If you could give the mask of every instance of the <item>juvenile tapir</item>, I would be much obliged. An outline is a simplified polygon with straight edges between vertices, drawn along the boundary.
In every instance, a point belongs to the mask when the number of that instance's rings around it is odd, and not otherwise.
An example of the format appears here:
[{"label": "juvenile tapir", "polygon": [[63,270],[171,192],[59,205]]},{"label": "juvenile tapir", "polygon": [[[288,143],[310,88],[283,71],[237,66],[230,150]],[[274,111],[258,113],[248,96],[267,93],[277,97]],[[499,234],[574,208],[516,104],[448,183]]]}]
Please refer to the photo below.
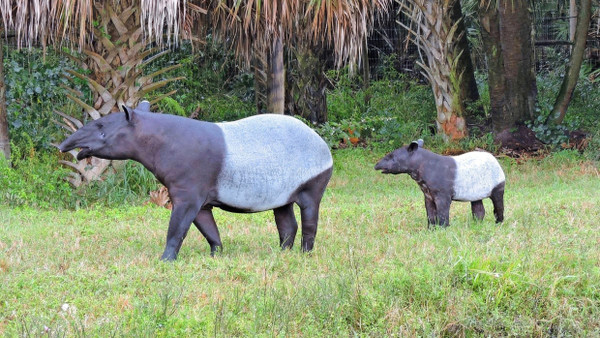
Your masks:
[{"label": "juvenile tapir", "polygon": [[503,222],[505,177],[503,170],[494,156],[489,153],[481,151],[475,151],[456,156],[442,156],[422,148],[424,140],[417,140],[388,154],[376,164],[375,169],[380,170],[385,174],[396,174],[407,173],[418,183],[425,196],[425,205],[429,224],[449,225],[449,209],[452,200],[459,201],[471,201],[472,215],[479,220],[484,219],[485,211],[482,200],[489,197],[493,203],[496,223]]},{"label": "juvenile tapir", "polygon": [[288,116],[267,114],[254,116],[233,122],[210,123],[177,116],[149,112],[149,104],[145,101],[135,109],[123,106],[123,112],[113,113],[87,124],[58,145],[62,153],[79,147],[78,160],[93,156],[106,159],[131,159],[141,163],[157,177],[168,189],[173,206],[167,236],[166,247],[162,256],[163,260],[175,260],[192,221],[208,242],[211,249],[211,255],[221,248],[222,243],[212,212],[214,206],[228,211],[246,213],[273,210],[282,248],[292,248],[298,227],[293,210],[294,202],[300,207],[302,230],[302,251],[312,251],[316,234],[320,202],[332,173],[332,157],[328,146],[313,130],[297,119]]}]

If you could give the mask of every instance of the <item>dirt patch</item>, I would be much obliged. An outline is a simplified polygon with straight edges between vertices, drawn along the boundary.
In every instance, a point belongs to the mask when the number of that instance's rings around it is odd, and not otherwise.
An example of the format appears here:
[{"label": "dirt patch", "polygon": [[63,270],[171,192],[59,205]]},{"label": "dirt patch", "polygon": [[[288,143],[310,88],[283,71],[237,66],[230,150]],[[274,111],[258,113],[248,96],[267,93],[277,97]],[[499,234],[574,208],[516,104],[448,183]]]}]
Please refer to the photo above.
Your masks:
[{"label": "dirt patch", "polygon": [[526,153],[530,154],[539,152],[546,149],[545,144],[540,141],[532,130],[521,124],[515,131],[508,130],[508,129],[501,132],[496,136],[496,141],[501,145],[501,149],[508,154],[513,153]]}]

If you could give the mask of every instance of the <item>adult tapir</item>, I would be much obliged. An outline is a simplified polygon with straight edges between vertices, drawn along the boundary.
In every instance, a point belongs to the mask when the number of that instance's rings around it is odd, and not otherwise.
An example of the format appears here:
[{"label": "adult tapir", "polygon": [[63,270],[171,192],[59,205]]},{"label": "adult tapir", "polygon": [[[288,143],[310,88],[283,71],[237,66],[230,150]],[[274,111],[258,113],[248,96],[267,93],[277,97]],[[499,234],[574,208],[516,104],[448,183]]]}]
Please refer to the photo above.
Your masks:
[{"label": "adult tapir", "polygon": [[300,207],[302,230],[302,251],[312,251],[317,230],[319,205],[332,173],[332,156],[326,143],[311,129],[299,120],[289,116],[268,114],[254,116],[232,122],[210,123],[172,115],[151,113],[147,102],[143,102],[135,109],[123,106],[123,111],[111,114],[89,123],[75,132],[58,146],[62,153],[80,147],[77,159],[81,160],[91,156],[115,160],[131,159],[141,163],[157,177],[168,189],[173,206],[167,236],[166,247],[162,256],[163,260],[175,260],[192,221],[208,241],[212,255],[223,246],[211,209],[216,206],[227,211],[247,213],[273,210],[282,248],[292,248],[298,227],[293,210],[294,202]]}]

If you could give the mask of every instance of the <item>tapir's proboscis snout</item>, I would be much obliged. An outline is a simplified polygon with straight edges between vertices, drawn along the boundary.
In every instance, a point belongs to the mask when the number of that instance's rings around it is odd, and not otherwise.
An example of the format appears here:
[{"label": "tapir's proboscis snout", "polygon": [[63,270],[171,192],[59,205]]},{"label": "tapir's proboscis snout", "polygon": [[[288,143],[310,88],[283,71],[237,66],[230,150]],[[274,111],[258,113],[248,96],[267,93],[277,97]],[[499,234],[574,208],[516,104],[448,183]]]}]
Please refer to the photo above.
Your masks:
[{"label": "tapir's proboscis snout", "polygon": [[231,122],[211,123],[172,115],[151,113],[149,102],[143,102],[134,109],[123,106],[123,112],[113,113],[88,123],[58,145],[60,152],[66,152],[78,148],[77,160],[93,156],[105,159],[131,159],[142,163],[168,190],[173,206],[167,234],[166,246],[162,256],[162,260],[175,260],[192,222],[210,244],[211,255],[221,249],[222,245],[218,229],[211,208],[216,207],[229,211],[246,213],[273,210],[281,248],[292,248],[298,228],[293,207],[294,203],[300,206],[302,229],[302,251],[312,251],[317,231],[319,206],[332,172],[333,160],[328,146],[320,136],[298,119],[285,115],[262,114]]}]

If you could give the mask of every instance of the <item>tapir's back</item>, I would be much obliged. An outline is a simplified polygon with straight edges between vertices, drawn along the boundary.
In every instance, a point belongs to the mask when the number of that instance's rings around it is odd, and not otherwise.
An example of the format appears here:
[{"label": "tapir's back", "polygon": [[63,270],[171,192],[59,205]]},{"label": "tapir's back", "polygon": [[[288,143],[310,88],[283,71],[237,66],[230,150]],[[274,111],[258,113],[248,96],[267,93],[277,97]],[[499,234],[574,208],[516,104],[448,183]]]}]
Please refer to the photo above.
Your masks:
[{"label": "tapir's back", "polygon": [[218,198],[220,202],[236,208],[251,211],[267,210],[284,205],[289,198],[301,185],[332,167],[333,162],[328,146],[315,132],[299,120],[289,116],[270,114],[263,114],[232,122],[217,123],[223,132],[225,147],[225,151],[222,168],[217,181]]},{"label": "tapir's back", "polygon": [[474,201],[489,197],[492,190],[501,183],[505,181],[505,176],[501,167],[498,162],[492,154],[481,151],[473,151],[457,156],[451,156],[456,162],[456,176],[454,182],[454,195],[452,199],[462,201]]}]

